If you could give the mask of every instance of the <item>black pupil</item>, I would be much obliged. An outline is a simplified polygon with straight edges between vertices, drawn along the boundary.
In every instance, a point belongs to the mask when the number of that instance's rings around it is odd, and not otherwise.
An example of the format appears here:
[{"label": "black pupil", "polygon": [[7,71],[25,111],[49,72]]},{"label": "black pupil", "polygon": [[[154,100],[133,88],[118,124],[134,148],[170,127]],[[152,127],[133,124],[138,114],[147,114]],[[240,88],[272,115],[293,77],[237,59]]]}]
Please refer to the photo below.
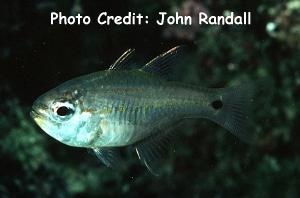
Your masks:
[{"label": "black pupil", "polygon": [[59,107],[57,110],[57,114],[60,116],[66,116],[71,114],[72,112],[73,114],[73,110],[67,107],[63,106],[64,107]]},{"label": "black pupil", "polygon": [[220,100],[216,100],[211,103],[213,104],[211,104],[214,109],[218,109],[222,108],[223,104],[224,103]]}]

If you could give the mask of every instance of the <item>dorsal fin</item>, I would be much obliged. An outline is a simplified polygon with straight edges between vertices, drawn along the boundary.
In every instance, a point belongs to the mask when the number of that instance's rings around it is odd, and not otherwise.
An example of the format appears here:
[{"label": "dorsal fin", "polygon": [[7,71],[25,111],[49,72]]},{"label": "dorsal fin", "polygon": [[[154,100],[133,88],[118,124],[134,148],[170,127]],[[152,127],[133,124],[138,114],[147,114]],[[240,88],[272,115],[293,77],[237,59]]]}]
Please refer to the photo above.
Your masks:
[{"label": "dorsal fin", "polygon": [[171,76],[172,70],[172,66],[177,63],[177,58],[178,58],[182,51],[182,47],[181,46],[177,46],[162,54],[153,59],[149,62],[143,67],[140,69],[143,71],[159,75],[160,76],[169,79]]},{"label": "dorsal fin", "polygon": [[132,57],[134,53],[132,53],[136,50],[132,49],[129,49],[121,55],[115,62],[115,63],[110,66],[109,69],[110,70],[116,70],[125,69],[127,68],[129,64],[127,64],[131,62],[129,61],[131,57]]}]

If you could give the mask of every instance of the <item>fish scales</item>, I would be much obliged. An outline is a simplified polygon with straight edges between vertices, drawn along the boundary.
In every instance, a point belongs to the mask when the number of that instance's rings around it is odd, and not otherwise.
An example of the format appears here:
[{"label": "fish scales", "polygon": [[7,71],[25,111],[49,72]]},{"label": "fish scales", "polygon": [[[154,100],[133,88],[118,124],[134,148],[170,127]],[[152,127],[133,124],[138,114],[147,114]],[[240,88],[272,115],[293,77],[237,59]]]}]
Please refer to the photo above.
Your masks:
[{"label": "fish scales", "polygon": [[167,73],[180,48],[176,47],[155,58],[140,68],[134,69],[126,69],[126,63],[134,50],[128,50],[107,70],[97,72],[72,79],[45,93],[34,102],[31,113],[32,118],[45,132],[62,143],[72,146],[90,148],[94,150],[96,155],[108,166],[115,164],[111,148],[123,146],[134,145],[139,158],[153,174],[152,160],[160,153],[166,141],[164,136],[168,129],[180,120],[191,118],[206,118],[220,125],[241,139],[247,142],[252,139],[245,129],[248,112],[248,108],[253,100],[254,90],[253,84],[217,89],[201,88],[197,86],[168,80]]}]

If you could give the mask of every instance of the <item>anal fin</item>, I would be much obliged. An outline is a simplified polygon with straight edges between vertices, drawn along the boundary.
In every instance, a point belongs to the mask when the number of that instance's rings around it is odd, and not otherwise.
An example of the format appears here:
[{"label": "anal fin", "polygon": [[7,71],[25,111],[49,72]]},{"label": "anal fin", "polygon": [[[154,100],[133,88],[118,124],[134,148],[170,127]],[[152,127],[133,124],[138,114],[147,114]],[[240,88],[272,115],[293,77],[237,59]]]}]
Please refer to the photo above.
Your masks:
[{"label": "anal fin", "polygon": [[102,147],[98,148],[93,148],[93,150],[98,159],[108,167],[115,169],[119,169],[122,168],[122,161],[118,151],[116,148],[106,147]]},{"label": "anal fin", "polygon": [[173,134],[169,132],[159,132],[141,141],[136,144],[135,149],[139,158],[142,163],[144,163],[147,168],[153,175],[158,176],[159,174],[159,168],[157,162],[164,157],[165,153],[167,153],[169,147],[171,142],[172,137],[173,139]]}]

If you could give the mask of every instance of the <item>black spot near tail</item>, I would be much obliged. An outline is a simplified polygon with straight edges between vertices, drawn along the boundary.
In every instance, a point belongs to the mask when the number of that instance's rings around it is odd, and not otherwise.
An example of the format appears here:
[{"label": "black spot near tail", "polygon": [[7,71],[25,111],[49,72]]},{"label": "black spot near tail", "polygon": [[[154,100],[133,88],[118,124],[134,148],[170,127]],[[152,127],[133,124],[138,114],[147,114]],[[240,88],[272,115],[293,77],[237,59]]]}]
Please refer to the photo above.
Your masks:
[{"label": "black spot near tail", "polygon": [[216,100],[212,102],[211,105],[215,110],[221,109],[223,106],[223,102],[220,100]]},{"label": "black spot near tail", "polygon": [[247,84],[243,84],[239,86],[235,87],[224,88],[215,90],[215,96],[219,98],[212,101],[210,105],[215,111],[207,118],[224,127],[225,128],[242,140],[246,142],[252,142],[254,138],[254,134],[248,129],[249,120],[248,120],[251,108],[251,104],[253,100],[254,90],[254,85],[251,83]]}]

